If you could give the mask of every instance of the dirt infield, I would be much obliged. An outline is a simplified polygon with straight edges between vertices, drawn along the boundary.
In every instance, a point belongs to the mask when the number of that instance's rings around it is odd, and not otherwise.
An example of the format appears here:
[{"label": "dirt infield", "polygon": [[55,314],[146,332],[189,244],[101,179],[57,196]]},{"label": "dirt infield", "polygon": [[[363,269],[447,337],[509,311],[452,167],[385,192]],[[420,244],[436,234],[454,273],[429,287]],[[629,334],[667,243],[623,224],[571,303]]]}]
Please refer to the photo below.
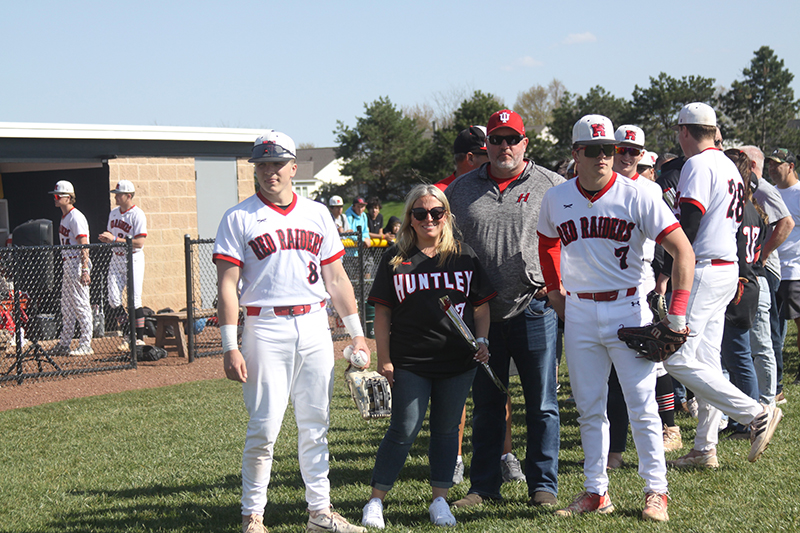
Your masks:
[{"label": "dirt infield", "polygon": [[[137,369],[81,375],[67,378],[49,379],[41,382],[7,383],[0,386],[0,411],[32,406],[75,398],[166,386],[181,383],[213,379],[220,379],[225,377],[222,364],[222,355],[198,359],[190,365],[185,358],[178,358],[176,348],[172,347],[168,349],[168,357],[156,362],[140,362]],[[341,340],[334,343],[336,358],[341,358],[343,349],[350,340]],[[373,353],[375,349],[375,341],[367,339]]]}]

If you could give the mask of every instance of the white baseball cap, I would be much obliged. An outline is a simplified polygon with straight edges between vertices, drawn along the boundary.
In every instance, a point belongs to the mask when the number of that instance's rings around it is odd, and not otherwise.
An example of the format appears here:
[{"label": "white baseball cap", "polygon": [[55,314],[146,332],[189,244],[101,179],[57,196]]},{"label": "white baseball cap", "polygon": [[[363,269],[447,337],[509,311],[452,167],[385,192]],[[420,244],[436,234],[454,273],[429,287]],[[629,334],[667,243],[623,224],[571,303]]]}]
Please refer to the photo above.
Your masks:
[{"label": "white baseball cap", "polygon": [[286,134],[273,130],[269,130],[257,138],[254,145],[251,158],[248,161],[252,163],[259,162],[266,162],[287,161],[296,158],[296,150],[294,141]]},{"label": "white baseball cap", "polygon": [[637,164],[637,166],[641,166],[654,167],[657,160],[658,156],[655,152],[645,151],[643,156]]},{"label": "white baseball cap", "polygon": [[582,144],[586,145],[601,144],[616,144],[617,142],[614,136],[614,130],[612,122],[605,116],[591,114],[593,115],[586,115],[577,121],[573,127],[572,138],[573,144]]},{"label": "white baseball cap", "polygon": [[340,196],[336,195],[333,195],[329,200],[328,205],[331,206],[343,206],[343,200]]},{"label": "white baseball cap", "polygon": [[74,195],[75,193],[73,185],[70,181],[62,180],[56,183],[55,190],[49,192],[48,194],[69,195]]},{"label": "white baseball cap", "polygon": [[134,187],[131,181],[125,180],[120,180],[117,184],[115,189],[114,189],[109,192],[114,193],[122,193],[133,194],[135,191]]},{"label": "white baseball cap", "polygon": [[710,106],[701,102],[696,102],[685,105],[680,111],[677,125],[672,128],[676,130],[678,126],[685,125],[696,125],[717,126],[716,115],[714,109]]},{"label": "white baseball cap", "polygon": [[617,144],[633,146],[643,149],[645,142],[645,135],[642,129],[633,125],[621,125],[615,132],[615,137]]}]

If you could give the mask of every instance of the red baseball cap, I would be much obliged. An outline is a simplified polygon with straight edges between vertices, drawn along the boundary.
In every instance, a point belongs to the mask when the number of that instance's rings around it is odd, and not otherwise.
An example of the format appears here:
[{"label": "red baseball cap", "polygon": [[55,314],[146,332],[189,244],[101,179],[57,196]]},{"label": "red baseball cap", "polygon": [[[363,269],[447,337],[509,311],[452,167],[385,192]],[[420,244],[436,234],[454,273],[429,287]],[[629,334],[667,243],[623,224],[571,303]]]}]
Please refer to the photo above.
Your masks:
[{"label": "red baseball cap", "polygon": [[521,116],[517,113],[508,109],[504,109],[493,114],[490,118],[487,125],[487,135],[500,128],[507,127],[512,129],[521,135],[525,135],[525,127]]}]

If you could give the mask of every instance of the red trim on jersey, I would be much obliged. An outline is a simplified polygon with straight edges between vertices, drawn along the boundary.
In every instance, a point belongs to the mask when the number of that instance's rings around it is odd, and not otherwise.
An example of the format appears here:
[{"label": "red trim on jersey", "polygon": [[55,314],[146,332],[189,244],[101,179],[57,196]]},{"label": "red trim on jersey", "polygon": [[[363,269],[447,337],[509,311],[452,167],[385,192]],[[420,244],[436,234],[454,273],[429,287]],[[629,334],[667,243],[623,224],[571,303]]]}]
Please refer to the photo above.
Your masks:
[{"label": "red trim on jersey", "polygon": [[580,194],[592,202],[594,202],[598,200],[612,187],[616,180],[617,174],[618,173],[614,172],[606,185],[599,191],[592,196],[593,197],[588,196],[582,187],[579,182],[579,178],[575,178],[577,188]]},{"label": "red trim on jersey", "polygon": [[685,203],[689,203],[696,206],[701,212],[701,215],[705,215],[706,211],[705,207],[698,201],[690,198],[681,197],[683,198],[680,198],[678,203],[680,204]]},{"label": "red trim on jersey", "polygon": [[259,190],[256,195],[261,199],[264,204],[272,209],[278,213],[282,215],[287,215],[292,212],[292,211],[296,205],[298,197],[293,191],[293,196],[292,201],[285,210],[273,203],[264,196],[263,196]]},{"label": "red trim on jersey", "polygon": [[438,182],[434,183],[434,187],[435,186],[444,192],[449,185],[456,179],[455,172],[449,176],[443,179]]},{"label": "red trim on jersey", "polygon": [[496,291],[491,294],[485,298],[478,301],[472,303],[473,307],[476,307],[485,303],[497,296],[497,292]]},{"label": "red trim on jersey", "polygon": [[75,238],[77,239],[81,237],[88,237],[88,235],[86,234],[79,234],[81,235],[76,235]]},{"label": "red trim on jersey", "polygon": [[381,300],[381,299],[370,296],[367,301],[374,304],[379,304],[391,309],[393,306],[388,302]]},{"label": "red trim on jersey", "polygon": [[66,217],[71,211],[75,209],[74,205],[73,207],[72,205],[71,207],[66,213],[62,215],[62,219]]},{"label": "red trim on jersey", "polygon": [[639,173],[635,173],[634,177],[628,178],[634,181],[638,180],[640,176],[640,174]]},{"label": "red trim on jersey", "polygon": [[244,264],[243,262],[237,259],[227,255],[221,254],[213,254],[212,258],[212,262],[216,263],[217,260],[223,260],[231,263],[241,268]]},{"label": "red trim on jersey", "polygon": [[518,178],[524,171],[527,166],[527,161],[526,165],[521,172],[514,176],[510,178],[504,179],[497,178],[491,174],[491,163],[487,167],[487,172],[489,177],[497,184],[499,188],[501,193],[507,188],[509,184]]},{"label": "red trim on jersey", "polygon": [[146,232],[145,234],[140,234],[133,237],[133,238],[146,237],[147,237],[147,236]]},{"label": "red trim on jersey", "polygon": [[547,291],[560,290],[560,258],[561,242],[559,238],[554,238],[548,237],[537,232],[539,240],[538,248],[539,252],[540,264],[545,282]]},{"label": "red trim on jersey", "polygon": [[676,221],[675,223],[669,226],[660,233],[655,240],[656,244],[661,244],[662,240],[668,235],[676,229],[681,227],[679,222]]},{"label": "red trim on jersey", "polygon": [[327,259],[321,260],[321,265],[326,265],[334,262],[339,259],[345,254],[345,250],[341,250],[340,252],[331,257]]},{"label": "red trim on jersey", "polygon": [[722,152],[723,151],[719,149],[714,146],[707,148],[701,151],[700,153],[702,153],[706,151],[713,150]]},{"label": "red trim on jersey", "polygon": [[136,205],[132,205],[129,209],[124,211],[123,211],[120,206],[120,214],[124,214],[126,213],[135,207],[136,207]]}]

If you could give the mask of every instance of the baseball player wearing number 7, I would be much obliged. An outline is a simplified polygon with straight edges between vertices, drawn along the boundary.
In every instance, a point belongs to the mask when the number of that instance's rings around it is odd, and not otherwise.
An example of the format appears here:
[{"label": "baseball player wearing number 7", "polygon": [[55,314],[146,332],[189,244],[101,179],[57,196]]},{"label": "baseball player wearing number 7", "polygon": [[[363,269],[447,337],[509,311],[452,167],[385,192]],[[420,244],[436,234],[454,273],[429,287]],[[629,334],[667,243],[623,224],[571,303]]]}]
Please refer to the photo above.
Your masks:
[{"label": "baseball player wearing number 7", "polygon": [[[715,147],[716,115],[711,107],[703,103],[690,103],[681,109],[677,126],[680,145],[687,159],[682,169],[676,191],[681,225],[692,244],[696,258],[692,291],[688,300],[687,317],[689,327],[696,333],[671,357],[663,363],[670,374],[695,393],[698,400],[698,423],[694,447],[688,454],[669,463],[679,467],[718,467],[716,448],[721,411],[743,425],[750,425],[751,449],[747,460],[753,462],[758,459],[768,444],[782,415],[781,409],[764,405],[746,395],[723,376],[721,369],[720,350],[723,332],[725,309],[734,296],[738,283],[736,232],[743,218],[744,190],[741,176],[733,162]],[[663,273],[659,276],[657,292],[665,294],[667,278]]]},{"label": "baseball player wearing number 7", "polygon": [[[242,466],[242,500],[243,532],[264,533],[263,517],[273,458],[273,449],[289,399],[293,403],[298,432],[299,463],[305,485],[309,516],[307,531],[335,531],[345,533],[364,533],[366,529],[349,523],[331,509],[327,437],[334,368],[333,347],[324,306],[328,295],[351,335],[354,349],[369,352],[359,321],[353,288],[340,260],[344,251],[337,229],[325,206],[296,195],[292,188],[292,179],[297,170],[294,141],[285,134],[270,130],[257,139],[251,156],[259,187],[258,193],[227,211],[218,229],[213,257],[217,266],[219,291],[218,308],[226,377],[242,383],[244,400],[249,416]],[[240,352],[237,342],[237,323],[240,305],[247,309]],[[241,291],[236,290],[241,279]]]},{"label": "baseball player wearing number 7", "polygon": [[[690,244],[670,210],[658,196],[646,192],[632,181],[616,174],[611,167],[616,143],[612,122],[602,115],[586,115],[573,128],[573,157],[581,171],[578,178],[548,190],[544,197],[538,225],[540,258],[550,301],[565,321],[565,351],[585,455],[585,490],[567,507],[556,512],[559,516],[570,516],[587,512],[610,513],[614,508],[608,493],[607,452],[609,445],[609,427],[606,413],[607,381],[613,362],[630,412],[630,424],[639,459],[639,473],[645,481],[645,507],[641,516],[647,520],[668,521],[666,472],[661,425],[655,394],[656,371],[654,363],[638,355],[617,338],[619,327],[639,327],[649,322],[651,314],[640,287],[644,269],[643,248],[648,239],[659,243],[675,257],[673,288],[678,294],[689,294],[694,257]],[[667,320],[671,329],[682,332],[685,328],[685,299],[674,298]]]}]

